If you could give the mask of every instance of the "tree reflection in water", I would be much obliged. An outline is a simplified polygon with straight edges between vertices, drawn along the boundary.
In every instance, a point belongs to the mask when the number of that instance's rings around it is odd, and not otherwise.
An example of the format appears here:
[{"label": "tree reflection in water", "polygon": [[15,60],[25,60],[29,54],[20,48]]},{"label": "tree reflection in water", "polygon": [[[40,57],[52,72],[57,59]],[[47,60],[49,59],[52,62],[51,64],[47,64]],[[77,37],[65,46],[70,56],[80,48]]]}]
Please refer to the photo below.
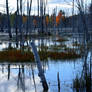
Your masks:
[{"label": "tree reflection in water", "polygon": [[[92,67],[91,69],[92,63],[92,59],[90,59],[90,63],[87,62],[88,54],[90,51],[92,54],[92,50],[88,50],[85,55],[84,58],[85,59],[81,59],[80,61],[76,60],[71,61],[71,62],[67,60],[67,61],[62,62],[62,60],[58,61],[51,61],[50,59],[47,61],[43,61],[42,63],[42,67],[44,71],[45,75],[46,73],[47,82],[51,84],[49,86],[50,90],[49,92],[65,92],[65,88],[69,88],[69,90],[68,92],[91,92],[91,86],[89,85],[92,85],[90,80],[92,80]],[[4,79],[2,78],[3,79],[3,83],[6,83],[9,89],[8,90],[9,90],[12,85],[13,83],[13,85],[16,90],[16,92],[21,92],[19,91],[25,92],[29,91],[34,92],[42,92],[42,85],[39,80],[40,80],[37,74],[38,73],[36,64],[35,63],[31,63],[25,62],[25,64],[23,63],[5,63],[1,63],[1,72],[2,72],[1,76],[4,75],[5,75]],[[65,81],[67,85],[68,84],[68,80],[66,79],[70,79],[71,83],[72,81],[72,77],[75,78],[75,76],[73,76],[72,72],[74,71],[74,74],[77,75],[77,71],[74,70],[77,70],[78,66],[79,66],[79,69],[78,69],[81,73],[81,69],[82,70],[82,74],[80,73],[78,76],[77,81],[75,81],[76,79],[73,80],[78,84],[76,85],[82,85],[77,87],[79,87],[79,88],[75,88],[74,91],[71,91],[71,88],[69,87],[65,87],[67,86],[62,84],[64,83]],[[38,51],[42,51],[45,52],[49,49],[45,48],[48,46],[46,45],[50,46],[52,45],[51,42],[50,38],[49,41],[43,39],[39,39],[39,41],[37,43],[35,42],[37,46]],[[60,74],[60,79],[61,83],[60,90],[58,90],[57,80],[57,76],[56,78],[55,74],[56,76],[58,71]],[[18,46],[15,46],[19,49],[20,49],[20,42],[18,42]],[[9,43],[9,48],[12,48],[10,47],[14,45],[10,43]],[[54,85],[54,79],[55,81],[56,86],[52,86]],[[83,64],[83,71],[81,68],[82,68],[81,65],[82,64]],[[30,50],[30,48],[28,48],[26,50],[31,51]],[[8,82],[11,82],[12,79],[12,83],[8,84]],[[45,56],[44,52],[42,55]],[[0,92],[4,92],[2,91],[0,90]],[[47,92],[45,91],[43,90],[43,92]],[[52,43],[55,44],[56,46],[56,43]],[[23,49],[21,48],[23,50],[25,50],[26,49]],[[29,43],[30,42],[26,43],[29,44]],[[9,91],[9,92],[13,92],[11,91]],[[14,81],[13,79],[14,76]],[[5,80],[7,79],[8,81]],[[84,83],[85,85],[82,84]],[[80,88],[81,86],[81,89],[79,89]],[[52,90],[55,89],[54,91]],[[37,41],[36,39],[35,41]],[[81,61],[82,60],[82,63],[81,62]],[[74,64],[74,68],[73,66]],[[26,72],[27,70],[27,74]],[[7,73],[7,77],[6,75]],[[81,79],[80,77],[81,75]],[[1,81],[0,83],[2,83]],[[3,87],[4,88],[4,84]],[[67,76],[69,77],[66,77]]]},{"label": "tree reflection in water", "polygon": [[36,87],[35,79],[33,66],[31,64],[32,76],[34,84],[35,92],[37,92]]},{"label": "tree reflection in water", "polygon": [[83,69],[81,75],[81,77],[78,77],[78,75],[74,81],[73,80],[74,92],[92,92],[92,50],[88,51],[89,50],[85,50],[84,60]]},{"label": "tree reflection in water", "polygon": [[18,89],[22,89],[23,92],[25,92],[25,82],[24,69],[24,65],[22,65],[21,69],[19,64],[19,71],[18,76],[17,85]]}]

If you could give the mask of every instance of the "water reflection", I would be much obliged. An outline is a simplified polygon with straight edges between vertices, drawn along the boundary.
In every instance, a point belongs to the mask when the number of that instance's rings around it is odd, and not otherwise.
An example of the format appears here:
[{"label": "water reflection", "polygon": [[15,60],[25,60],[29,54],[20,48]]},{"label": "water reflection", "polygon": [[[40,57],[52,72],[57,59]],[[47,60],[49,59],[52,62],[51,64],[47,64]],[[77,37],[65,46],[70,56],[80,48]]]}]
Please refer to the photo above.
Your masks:
[{"label": "water reflection", "polygon": [[[31,65],[32,64],[27,65],[21,64],[12,64],[14,65],[8,64],[0,64],[0,81],[1,79],[0,84],[0,92],[30,92],[28,91],[33,92],[37,92],[36,86],[37,84],[37,88],[40,87],[41,89],[38,90],[43,90],[42,89],[41,84],[40,81],[40,80],[37,74],[37,70],[36,67]],[[8,90],[4,91],[6,87],[7,84],[7,89]],[[42,91],[38,91],[40,92]]]},{"label": "water reflection", "polygon": [[19,64],[19,68],[18,77],[17,85],[18,91],[20,89],[24,92],[25,92],[25,79],[24,70],[24,66],[23,64],[21,69]]},{"label": "water reflection", "polygon": [[[83,73],[83,79],[85,76],[87,72],[88,75],[88,71],[90,71],[91,67],[91,65],[88,61],[91,59],[86,57],[88,56],[90,51],[88,51],[88,53],[82,58],[74,60],[52,60],[48,59],[48,61],[46,60],[42,62],[42,67],[45,74],[46,78],[47,81],[49,86],[49,91],[47,92],[74,92],[74,91],[78,92],[78,91],[73,89],[73,80],[77,78],[75,77],[78,76],[80,78]],[[23,63],[14,63],[11,61],[13,63],[0,63],[0,92],[44,92],[40,79],[38,75],[38,71],[36,63],[27,62]],[[35,39],[34,41],[37,47],[38,51],[45,51],[45,52],[49,50],[48,47],[52,48],[52,45],[56,46],[56,47],[62,43],[58,42],[52,41],[52,39],[46,38],[38,38],[40,39]],[[21,42],[20,41],[16,43],[17,42],[2,42],[0,45],[0,50],[6,49],[7,48],[11,48],[13,47],[19,49],[30,51],[30,47],[29,49],[28,46],[28,45],[30,41],[29,40],[24,42],[24,46],[28,48],[22,48],[21,46]],[[71,41],[67,41],[62,44],[67,44],[67,46],[72,48],[71,43],[73,42]],[[58,90],[58,84],[57,77],[57,73],[59,73],[60,86],[60,90]],[[90,67],[85,66],[85,65],[89,65],[90,64]],[[85,91],[87,92],[89,91],[87,91],[89,88]],[[82,92],[84,91],[83,89]],[[55,37],[54,39],[56,39]],[[91,57],[90,55],[89,57]],[[91,52],[92,54],[92,51]],[[44,53],[43,54],[44,56]],[[88,69],[89,67],[89,70]]]},{"label": "water reflection", "polygon": [[[16,63],[12,64],[3,63],[3,65],[1,62],[0,67],[0,78],[2,81],[0,83],[1,87],[0,85],[1,90],[0,92],[17,92],[15,91],[20,92],[44,92],[42,86],[41,81],[40,83],[40,79],[38,75],[38,72],[36,64],[32,63],[18,63],[20,64]],[[57,61],[50,61],[46,63],[45,61],[45,63],[43,62],[42,64],[46,78],[49,85],[49,91],[47,92],[58,92],[58,88],[57,73],[59,72],[60,81],[61,85],[60,88],[61,88],[60,92],[73,92],[72,89],[72,81],[74,77],[75,79],[76,74],[80,72],[81,72],[82,60],[79,61],[81,62],[76,61],[75,65],[75,67],[73,62],[65,63],[67,62]],[[4,91],[4,90],[6,86],[7,84],[7,91]]]},{"label": "water reflection", "polygon": [[84,59],[82,72],[79,77],[78,75],[77,75],[73,82],[74,90],[74,92],[92,92],[92,83],[91,85],[92,79],[92,64],[91,66],[92,62],[92,50],[88,49],[90,50],[85,50],[85,54]]}]

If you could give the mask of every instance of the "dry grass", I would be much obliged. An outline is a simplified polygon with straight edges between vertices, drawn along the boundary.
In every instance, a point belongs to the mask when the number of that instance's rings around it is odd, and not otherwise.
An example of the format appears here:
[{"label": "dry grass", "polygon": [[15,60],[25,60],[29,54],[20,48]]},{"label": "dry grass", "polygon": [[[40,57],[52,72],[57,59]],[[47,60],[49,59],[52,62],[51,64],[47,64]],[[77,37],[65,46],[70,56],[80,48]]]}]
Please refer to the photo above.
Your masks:
[{"label": "dry grass", "polygon": [[76,52],[48,52],[48,57],[50,57],[52,59],[75,59],[80,57],[80,55],[75,53]]},{"label": "dry grass", "polygon": [[[0,61],[17,61],[15,62],[22,61],[34,61],[34,56],[32,52],[26,52],[19,50],[10,50],[6,51],[1,51],[0,54]],[[80,55],[75,53],[76,52],[58,52],[46,51],[48,52],[44,51],[40,51],[38,52],[41,60],[43,61],[44,60],[48,60],[46,59],[50,58],[54,60],[59,59],[57,60],[62,59],[75,59],[80,57]]]},{"label": "dry grass", "polygon": [[1,51],[0,54],[0,60],[3,61],[29,61],[34,60],[34,56],[33,56],[32,52],[23,52],[20,50],[10,50],[6,51]]},{"label": "dry grass", "polygon": [[53,41],[59,42],[62,42],[69,41],[67,37],[58,37],[58,39]]}]

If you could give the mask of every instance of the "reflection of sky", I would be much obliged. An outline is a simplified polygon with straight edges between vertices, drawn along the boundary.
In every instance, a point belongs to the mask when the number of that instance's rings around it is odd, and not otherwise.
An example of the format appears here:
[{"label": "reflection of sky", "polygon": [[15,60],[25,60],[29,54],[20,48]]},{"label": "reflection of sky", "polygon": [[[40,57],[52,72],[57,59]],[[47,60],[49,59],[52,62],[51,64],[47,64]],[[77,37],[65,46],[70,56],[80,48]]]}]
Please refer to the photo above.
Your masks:
[{"label": "reflection of sky", "polygon": [[[34,40],[35,44],[38,48],[37,49],[41,47],[42,46],[46,46],[51,47],[53,45],[58,45],[63,44],[67,46],[69,48],[74,48],[72,44],[73,44],[74,40],[76,42],[76,39],[73,38],[68,38],[69,41],[61,42],[55,42],[55,40],[58,40],[58,37],[55,37],[51,38],[51,36],[48,40],[48,38],[42,38],[36,39]],[[9,47],[9,43],[11,43],[11,47],[16,48],[16,42],[11,42],[5,41],[7,42],[0,42],[0,52],[3,48],[4,49]],[[20,41],[18,44],[18,48],[20,48]],[[24,42],[24,45],[27,46],[27,44],[28,43]],[[82,38],[80,43],[84,40]],[[77,39],[79,42],[80,40],[81,39]],[[30,43],[30,41],[27,42]]]},{"label": "reflection of sky", "polygon": [[7,45],[9,44],[5,43],[2,43],[1,41],[0,47],[0,51],[3,49],[9,47]]},{"label": "reflection of sky", "polygon": [[[19,91],[17,86],[18,76],[18,69],[11,69],[10,78],[10,80],[7,80],[8,75],[7,77],[8,73],[6,72],[2,73],[1,70],[1,66],[0,69],[0,92],[22,92],[22,91],[20,88]],[[30,75],[26,75],[27,70],[25,70],[25,87],[26,91],[24,92],[35,92],[33,80],[31,75],[29,76]],[[36,75],[35,76],[36,85],[37,89],[38,87],[41,88],[37,90],[40,92],[42,92],[42,87],[41,86],[39,77]],[[5,70],[6,70],[6,69],[5,68]],[[16,72],[15,73],[15,71],[16,71]]]},{"label": "reflection of sky", "polygon": [[[54,62],[56,61],[49,62],[49,68],[47,72],[46,70],[46,77],[51,84],[52,85],[56,85],[57,83],[57,74],[59,71],[59,74],[61,82],[61,86],[62,92],[65,92],[65,91],[64,87],[65,88],[69,90],[70,91],[66,91],[67,92],[72,92],[71,88],[69,87],[72,87],[72,82],[74,78],[75,78],[77,74],[81,73],[82,67],[81,69],[82,65],[82,61],[81,63],[82,60],[77,60],[72,62],[70,61],[71,62],[59,61]],[[54,88],[53,86],[52,89]]]},{"label": "reflection of sky", "polygon": [[[9,43],[8,41],[2,41],[4,42],[0,42],[0,51],[9,47]],[[11,43],[11,47],[14,47],[12,48],[16,47],[16,46],[15,42],[11,42],[13,43],[10,42]]]},{"label": "reflection of sky", "polygon": [[[52,39],[53,38],[48,39],[44,38],[39,38],[41,39],[36,39],[34,40],[35,44],[35,45],[39,47],[40,46],[49,46],[54,45],[54,43]],[[11,43],[11,47],[16,48],[16,42],[11,42],[5,41],[7,42],[4,41],[2,42],[0,42],[0,52],[3,48],[4,49],[9,47],[9,43]],[[20,48],[20,41],[18,44],[18,48]],[[28,43],[24,42],[24,45],[27,46],[27,44]],[[59,43],[56,42],[57,46]],[[30,43],[30,41],[27,42]],[[54,37],[54,39],[55,39],[55,38]]]},{"label": "reflection of sky", "polygon": [[[72,82],[73,80],[76,76],[77,74],[79,77],[82,70],[83,59],[78,59],[74,61],[73,60],[71,61],[65,61],[61,60],[55,61],[48,60],[48,62],[43,62],[42,64],[44,68],[47,81],[48,82],[50,91],[48,92],[58,92],[57,89],[58,91],[57,82],[57,72],[59,72],[60,79],[61,83],[61,92],[73,92],[72,87],[71,89],[72,85]],[[17,89],[17,84],[19,68],[19,65],[21,65],[21,63],[17,64],[13,64],[11,67],[10,80],[7,80],[8,76],[6,75],[8,75],[7,71],[8,67],[6,63],[6,65],[3,65],[4,69],[3,73],[2,70],[2,69],[1,62],[0,67],[0,92],[22,92],[20,88],[20,90]],[[31,64],[29,63],[24,63],[23,66],[24,64],[25,72],[25,85],[26,91],[24,92],[35,92],[33,80],[32,75]],[[36,84],[37,88],[37,92],[42,92],[42,88],[39,77],[38,76],[38,71],[36,66],[37,65],[33,63],[33,67],[34,71]],[[38,39],[40,40],[35,40],[36,47],[37,46],[44,44],[46,45],[44,46],[50,46],[54,44],[51,39],[48,40],[44,39],[46,40]],[[0,50],[6,46],[6,47],[9,46],[7,41],[7,43],[4,43],[0,44]],[[15,46],[15,43],[13,43],[12,46]],[[88,56],[89,58],[90,56],[90,52]],[[66,44],[68,44],[67,41]],[[73,41],[69,42],[70,43]]]},{"label": "reflection of sky", "polygon": [[[50,61],[46,64],[45,63],[45,68],[46,72],[45,73],[47,81],[50,86],[49,85],[50,91],[51,92],[57,92],[58,88],[57,90],[57,72],[59,72],[60,79],[61,83],[61,92],[73,92],[71,88],[72,86],[72,81],[75,77],[76,75],[80,73],[82,69],[82,67],[81,69],[82,65],[81,61],[83,60],[79,59],[81,60],[76,60],[75,64],[74,61],[70,62],[72,61],[67,62],[66,60],[66,62],[62,61],[52,61],[48,60]],[[17,90],[17,86],[18,74],[18,65],[17,67],[14,65],[12,66],[11,67],[10,80],[7,80],[7,66],[4,67],[4,71],[5,70],[3,74],[1,71],[2,67],[0,66],[0,90],[1,88],[0,92],[22,92],[21,90]],[[32,77],[32,73],[30,67],[30,63],[29,66],[25,66],[24,69],[25,67],[25,85],[26,91],[24,92],[35,92],[34,85]],[[37,67],[35,66],[32,68],[34,69],[35,77],[36,84],[37,90],[37,92],[42,92],[42,88],[39,77],[38,78],[38,74]],[[42,65],[44,64],[43,62]],[[6,89],[8,90],[5,90]]]}]

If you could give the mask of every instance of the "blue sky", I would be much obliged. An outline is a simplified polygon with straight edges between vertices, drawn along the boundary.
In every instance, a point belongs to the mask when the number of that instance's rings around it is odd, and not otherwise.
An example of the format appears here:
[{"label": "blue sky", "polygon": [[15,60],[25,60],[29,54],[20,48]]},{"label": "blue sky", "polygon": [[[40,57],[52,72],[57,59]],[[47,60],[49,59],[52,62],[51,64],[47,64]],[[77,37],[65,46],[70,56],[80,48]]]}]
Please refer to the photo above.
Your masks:
[{"label": "blue sky", "polygon": [[[48,2],[46,10],[47,14],[49,12],[50,15],[51,13],[52,15],[53,9],[57,7],[57,12],[62,9],[63,10],[66,12],[66,15],[71,15],[72,13],[72,1],[74,0],[48,0]],[[9,7],[10,11],[11,12],[13,13],[16,9],[16,0],[8,0],[9,1],[9,5],[10,9]],[[32,7],[32,15],[35,14],[36,16],[37,12],[37,0],[33,0]],[[6,9],[2,7],[5,6],[5,2],[6,0],[0,0],[0,11],[5,12],[6,12]],[[83,0],[85,1],[88,6],[91,1],[92,0],[90,0]],[[77,13],[77,9],[75,6],[75,15]],[[23,11],[26,12],[26,7],[25,8],[24,6]],[[28,0],[23,0],[23,2],[26,1]],[[75,1],[76,1],[77,0],[75,0]],[[26,5],[25,4],[25,6],[26,6]]]}]

